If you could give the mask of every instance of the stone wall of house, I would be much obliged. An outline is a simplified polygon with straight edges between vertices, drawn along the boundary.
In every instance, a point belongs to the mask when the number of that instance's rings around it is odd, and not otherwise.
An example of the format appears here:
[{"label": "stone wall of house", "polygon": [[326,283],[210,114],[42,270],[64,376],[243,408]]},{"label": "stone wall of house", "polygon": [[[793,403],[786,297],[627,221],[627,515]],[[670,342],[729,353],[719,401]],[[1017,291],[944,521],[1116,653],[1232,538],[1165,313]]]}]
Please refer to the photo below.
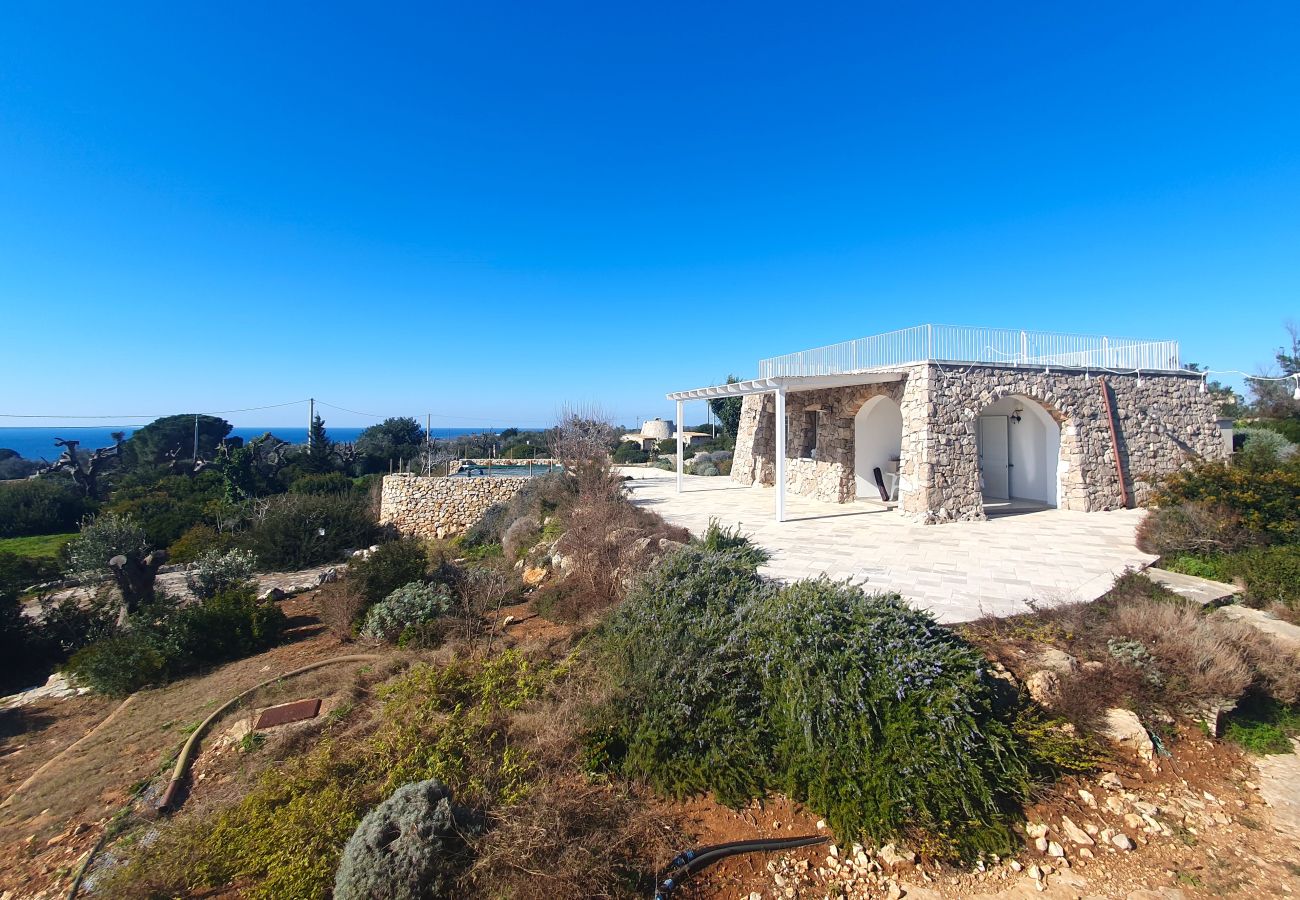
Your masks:
[{"label": "stone wall of house", "polygon": [[[848,502],[855,497],[854,434],[854,416],[868,400],[876,396],[886,396],[898,403],[903,399],[907,382],[903,381],[801,392],[787,393],[787,487],[792,492],[829,502]],[[775,400],[772,394],[747,395],[743,400],[731,477],[742,484],[775,485]],[[805,448],[813,445],[810,432],[816,428],[816,458],[804,453]]]},{"label": "stone wall of house", "polygon": [[[1104,374],[1104,382],[1093,373],[1049,371],[1008,366],[947,366],[930,364],[907,367],[902,381],[787,394],[787,490],[834,503],[855,498],[854,415],[869,398],[884,394],[899,404],[903,417],[899,501],[903,514],[925,523],[984,518],[976,434],[980,412],[1006,396],[1024,397],[1040,405],[1060,427],[1057,504],[1061,508],[1088,511],[1118,508],[1124,503],[1101,386],[1105,383],[1118,423],[1119,458],[1129,505],[1146,505],[1157,480],[1194,458],[1223,458],[1225,452],[1212,399],[1200,393],[1200,378],[1178,374]],[[771,394],[744,397],[731,478],[744,484],[774,484],[775,402]],[[819,407],[817,459],[799,458],[813,420],[803,414],[811,407]]]},{"label": "stone wall of house", "polygon": [[527,477],[429,477],[401,474],[384,476],[381,495],[380,524],[393,526],[400,534],[423,538],[443,538],[463,532],[479,521],[490,506],[510,499],[529,482]]}]

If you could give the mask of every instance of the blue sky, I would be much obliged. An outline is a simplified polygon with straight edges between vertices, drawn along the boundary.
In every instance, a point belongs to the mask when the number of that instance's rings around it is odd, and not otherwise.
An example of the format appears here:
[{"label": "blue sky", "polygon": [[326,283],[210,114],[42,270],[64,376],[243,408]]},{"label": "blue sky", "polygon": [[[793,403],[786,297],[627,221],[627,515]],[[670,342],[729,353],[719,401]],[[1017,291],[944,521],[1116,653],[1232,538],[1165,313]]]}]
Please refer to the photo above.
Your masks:
[{"label": "blue sky", "polygon": [[[1294,3],[1028,4],[383,4],[8,4],[0,31],[0,413],[126,414],[243,408],[313,397],[381,415],[439,413],[444,424],[545,424],[563,402],[596,404],[622,421],[672,412],[663,392],[755,373],[758,358],[928,321],[1180,339],[1185,360],[1253,372],[1285,337],[1283,321],[1300,316],[1300,7]],[[241,425],[297,423],[291,408],[230,416]],[[331,425],[369,424],[368,419],[326,409]]]}]

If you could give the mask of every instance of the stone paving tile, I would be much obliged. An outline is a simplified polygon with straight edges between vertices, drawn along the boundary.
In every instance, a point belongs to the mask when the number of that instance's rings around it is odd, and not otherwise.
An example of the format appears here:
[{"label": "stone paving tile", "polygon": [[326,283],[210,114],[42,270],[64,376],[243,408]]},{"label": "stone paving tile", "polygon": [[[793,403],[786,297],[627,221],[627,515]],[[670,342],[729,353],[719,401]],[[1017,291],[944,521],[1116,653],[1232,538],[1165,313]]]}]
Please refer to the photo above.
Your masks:
[{"label": "stone paving tile", "polygon": [[912,524],[897,513],[863,505],[839,506],[788,494],[786,524],[774,521],[774,490],[739,486],[725,478],[686,476],[684,493],[675,493],[675,476],[660,470],[625,468],[633,501],[698,534],[715,518],[726,527],[738,527],[774,555],[763,573],[786,581],[823,574],[836,578],[867,579],[868,589],[895,590],[919,606],[931,609],[941,621],[965,621],[987,613],[1006,615],[1028,610],[1027,600],[1045,604],[1092,600],[1104,593],[1125,568],[1145,568],[1156,558],[1138,551],[1134,544],[1134,532],[1144,513],[1138,510],[1091,513],[1051,510],[995,518],[988,521],[926,526]]}]

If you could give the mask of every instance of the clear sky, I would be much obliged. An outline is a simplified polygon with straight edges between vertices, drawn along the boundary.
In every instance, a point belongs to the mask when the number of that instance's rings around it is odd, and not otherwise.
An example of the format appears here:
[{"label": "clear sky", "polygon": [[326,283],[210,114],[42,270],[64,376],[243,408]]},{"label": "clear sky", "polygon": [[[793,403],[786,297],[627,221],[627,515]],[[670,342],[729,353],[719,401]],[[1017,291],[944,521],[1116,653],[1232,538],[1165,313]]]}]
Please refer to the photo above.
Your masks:
[{"label": "clear sky", "polygon": [[[1268,362],[1300,304],[1300,3],[640,3],[32,3],[7,3],[0,26],[0,412],[111,415],[251,407],[313,396],[363,412],[448,416],[440,424],[545,424],[564,401],[598,405],[622,421],[672,413],[663,392],[755,374],[758,358],[927,321],[1181,339],[1185,361],[1252,371]],[[238,424],[295,424],[303,415],[293,408],[229,416]],[[325,409],[330,425],[365,425],[370,419]]]}]

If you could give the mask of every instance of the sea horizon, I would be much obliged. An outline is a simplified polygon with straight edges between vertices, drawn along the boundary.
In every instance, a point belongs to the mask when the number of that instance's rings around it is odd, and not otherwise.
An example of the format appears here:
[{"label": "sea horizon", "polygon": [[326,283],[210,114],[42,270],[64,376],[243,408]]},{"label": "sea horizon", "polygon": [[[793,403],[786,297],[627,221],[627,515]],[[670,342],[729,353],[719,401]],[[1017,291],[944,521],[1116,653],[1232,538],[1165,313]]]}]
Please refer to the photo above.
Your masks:
[{"label": "sea horizon", "polygon": [[[113,445],[112,432],[125,431],[128,437],[142,426],[118,425],[89,426],[0,426],[0,449],[12,449],[25,459],[53,461],[61,455],[63,449],[54,445],[54,441],[61,438],[81,441],[79,449],[90,450]],[[292,444],[306,444],[308,428],[300,426],[235,426],[230,433],[230,437],[240,437],[246,441],[268,433]],[[521,426],[504,426],[500,428],[466,427],[443,427],[433,426],[431,434],[436,439],[447,439],[488,432],[499,433],[509,427],[517,427],[521,430],[542,430],[538,428]],[[353,443],[366,427],[330,427],[327,423],[326,430],[330,440],[341,443]]]}]

